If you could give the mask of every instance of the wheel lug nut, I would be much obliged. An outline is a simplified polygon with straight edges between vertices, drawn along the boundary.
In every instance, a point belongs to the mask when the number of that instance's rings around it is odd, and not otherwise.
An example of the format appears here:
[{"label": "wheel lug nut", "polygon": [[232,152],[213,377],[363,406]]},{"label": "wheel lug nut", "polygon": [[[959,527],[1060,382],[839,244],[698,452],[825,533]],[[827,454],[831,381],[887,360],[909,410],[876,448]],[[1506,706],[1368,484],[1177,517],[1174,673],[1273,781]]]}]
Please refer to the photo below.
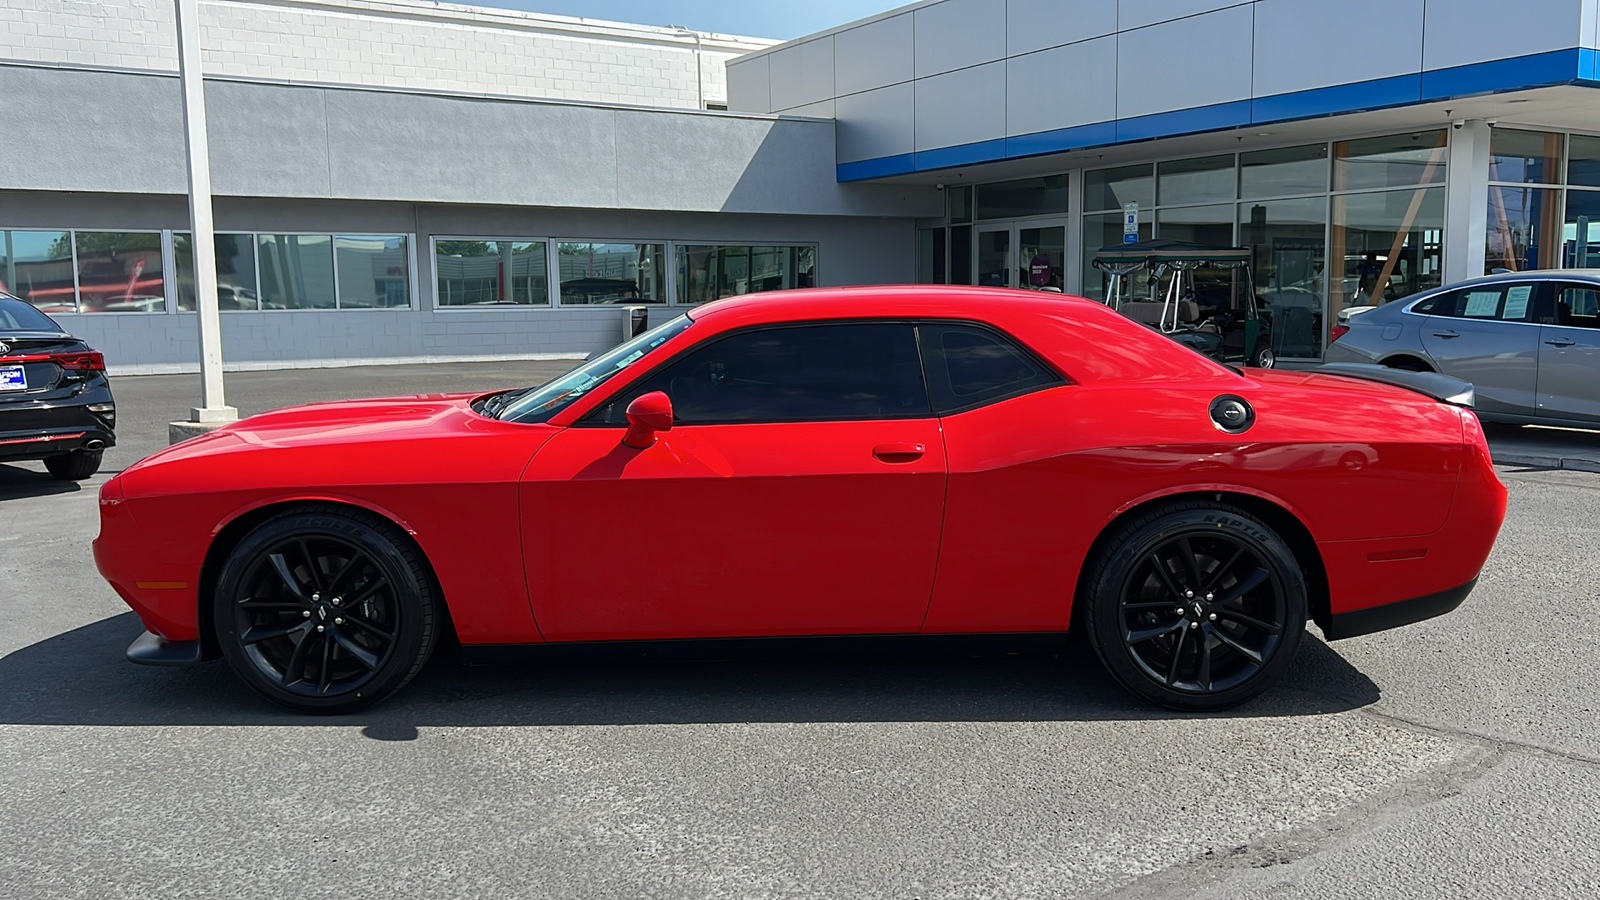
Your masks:
[{"label": "wheel lug nut", "polygon": [[331,604],[335,606],[339,606],[342,602],[342,598],[336,597],[331,600]]},{"label": "wheel lug nut", "polygon": [[[344,624],[344,620],[340,617],[336,617],[334,620],[334,625],[340,625]],[[1215,618],[1214,614],[1212,618]]]},{"label": "wheel lug nut", "polygon": [[1209,602],[1213,600],[1213,594],[1207,593],[1204,599]]},{"label": "wheel lug nut", "polygon": [[1209,616],[1209,620],[1214,621],[1218,618],[1217,614],[1211,613]]},{"label": "wheel lug nut", "polygon": [[1185,597],[1188,599],[1192,599],[1195,595],[1192,590],[1185,591]]},{"label": "wheel lug nut", "polygon": [[1174,612],[1178,615],[1183,616],[1186,612],[1186,608],[1179,606],[1174,609]]},{"label": "wheel lug nut", "polygon": [[311,596],[312,602],[320,602],[320,594],[315,592]]},{"label": "wheel lug nut", "polygon": [[317,632],[321,633],[325,631],[325,627],[320,625],[315,628]]},{"label": "wheel lug nut", "polygon": [[308,610],[305,611],[303,611],[303,618],[310,618],[312,613]]},{"label": "wheel lug nut", "polygon": [[1191,621],[1189,625],[1190,629],[1194,629],[1198,628],[1200,623],[1196,621]]}]

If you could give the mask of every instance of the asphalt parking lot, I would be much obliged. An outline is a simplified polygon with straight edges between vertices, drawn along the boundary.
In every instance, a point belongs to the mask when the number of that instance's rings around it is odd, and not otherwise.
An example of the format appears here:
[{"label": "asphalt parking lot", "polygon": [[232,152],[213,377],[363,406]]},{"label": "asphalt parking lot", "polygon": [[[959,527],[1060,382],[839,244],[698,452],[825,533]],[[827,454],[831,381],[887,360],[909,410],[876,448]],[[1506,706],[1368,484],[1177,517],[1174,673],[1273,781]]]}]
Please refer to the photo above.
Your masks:
[{"label": "asphalt parking lot", "polygon": [[[234,681],[220,662],[185,671],[132,667],[121,654],[141,627],[92,568],[96,488],[110,472],[165,444],[166,424],[196,402],[197,379],[185,375],[117,379],[122,428],[101,475],[80,487],[52,482],[37,464],[0,465],[0,797],[0,897],[1089,897],[1600,897],[1600,585],[1591,573],[1600,534],[1600,473],[1518,464],[1500,469],[1512,493],[1509,516],[1477,591],[1451,616],[1333,645],[1311,638],[1281,687],[1229,714],[1184,717],[1151,709],[1120,693],[1082,645],[1051,653],[943,652],[882,657],[551,663],[512,668],[466,668],[440,657],[395,700],[356,716],[311,719],[278,712]],[[497,387],[539,380],[572,364],[526,362],[230,374],[228,399],[247,413],[309,399]],[[1560,446],[1559,461],[1600,447],[1588,434],[1496,430],[1497,453]]]}]

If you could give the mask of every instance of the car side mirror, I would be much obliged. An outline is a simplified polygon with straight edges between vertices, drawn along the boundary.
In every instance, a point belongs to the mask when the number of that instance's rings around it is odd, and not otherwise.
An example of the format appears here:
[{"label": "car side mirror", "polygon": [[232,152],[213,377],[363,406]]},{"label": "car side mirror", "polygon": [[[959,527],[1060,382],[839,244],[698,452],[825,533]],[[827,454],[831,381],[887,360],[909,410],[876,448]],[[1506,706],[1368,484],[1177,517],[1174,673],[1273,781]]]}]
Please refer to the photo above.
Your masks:
[{"label": "car side mirror", "polygon": [[671,401],[668,395],[661,391],[652,391],[636,398],[625,408],[629,426],[622,440],[623,445],[636,449],[647,449],[655,443],[657,433],[672,430],[674,417]]}]

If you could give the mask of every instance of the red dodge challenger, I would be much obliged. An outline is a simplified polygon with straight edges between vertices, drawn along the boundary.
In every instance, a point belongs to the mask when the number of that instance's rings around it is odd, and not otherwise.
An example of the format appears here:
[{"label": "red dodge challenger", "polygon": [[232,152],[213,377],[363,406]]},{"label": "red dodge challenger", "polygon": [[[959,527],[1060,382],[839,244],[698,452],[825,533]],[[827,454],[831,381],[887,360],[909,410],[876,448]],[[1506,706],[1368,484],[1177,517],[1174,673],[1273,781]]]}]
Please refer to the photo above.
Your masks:
[{"label": "red dodge challenger", "polygon": [[133,662],[184,666],[219,656],[257,692],[302,712],[346,712],[391,696],[419,671],[447,630],[471,653],[509,645],[795,636],[1063,633],[1080,627],[1116,681],[1147,700],[1185,710],[1222,709],[1262,692],[1289,666],[1309,618],[1336,640],[1450,612],[1472,589],[1501,525],[1506,503],[1465,383],[1437,375],[1345,366],[1344,373],[1238,369],[1216,363],[1092,301],[1008,290],[908,286],[795,291],[729,299],[692,310],[540,387],[480,395],[430,395],[313,404],[261,414],[154,454],[103,485],[96,564],[149,630],[128,648]]}]

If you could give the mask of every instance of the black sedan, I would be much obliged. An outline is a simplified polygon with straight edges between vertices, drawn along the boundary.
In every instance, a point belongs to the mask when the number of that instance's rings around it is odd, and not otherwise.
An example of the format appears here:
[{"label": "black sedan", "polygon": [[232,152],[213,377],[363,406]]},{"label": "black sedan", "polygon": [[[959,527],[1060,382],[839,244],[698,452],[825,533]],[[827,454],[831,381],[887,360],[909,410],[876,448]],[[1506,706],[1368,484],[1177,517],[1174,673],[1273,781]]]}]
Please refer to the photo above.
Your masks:
[{"label": "black sedan", "polygon": [[83,480],[98,471],[104,449],[114,445],[115,409],[103,355],[64,330],[58,323],[29,304],[10,295],[0,294],[0,463],[41,459],[52,476],[64,480]]}]

